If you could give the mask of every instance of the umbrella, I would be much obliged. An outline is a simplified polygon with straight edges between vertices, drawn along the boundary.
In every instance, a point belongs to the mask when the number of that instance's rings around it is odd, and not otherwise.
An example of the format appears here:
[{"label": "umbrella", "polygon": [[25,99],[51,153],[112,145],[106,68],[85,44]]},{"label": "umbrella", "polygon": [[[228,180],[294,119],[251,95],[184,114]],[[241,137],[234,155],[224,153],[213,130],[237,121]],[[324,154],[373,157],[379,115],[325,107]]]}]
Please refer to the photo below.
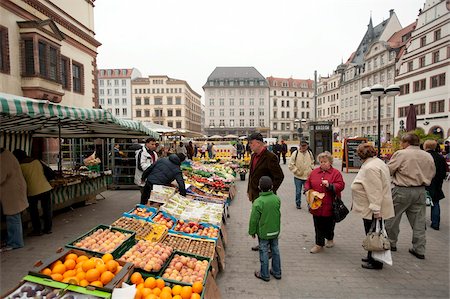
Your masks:
[{"label": "umbrella", "polygon": [[406,120],[406,132],[413,131],[417,128],[417,124],[416,111],[415,106],[412,104],[410,104],[407,115]]},{"label": "umbrella", "polygon": [[223,139],[223,137],[219,135],[213,135],[208,138],[209,139]]},{"label": "umbrella", "polygon": [[232,139],[238,139],[239,137],[239,136],[231,134],[227,135],[223,138]]}]

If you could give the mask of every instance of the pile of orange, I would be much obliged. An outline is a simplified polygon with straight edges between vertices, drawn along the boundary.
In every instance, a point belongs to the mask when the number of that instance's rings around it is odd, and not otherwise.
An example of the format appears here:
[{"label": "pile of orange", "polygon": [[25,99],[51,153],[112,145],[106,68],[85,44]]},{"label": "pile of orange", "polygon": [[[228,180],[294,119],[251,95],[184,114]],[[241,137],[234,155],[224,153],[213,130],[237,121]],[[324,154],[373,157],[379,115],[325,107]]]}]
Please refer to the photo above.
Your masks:
[{"label": "pile of orange", "polygon": [[144,280],[140,272],[135,272],[131,275],[130,282],[136,285],[136,294],[134,299],[158,299],[156,298],[165,299],[200,299],[203,288],[202,282],[196,282],[191,286],[185,286],[175,285],[172,287],[166,286],[164,280],[160,278],[156,279],[153,277],[149,277]]},{"label": "pile of orange", "polygon": [[101,257],[103,258],[90,257],[83,255],[78,255],[74,253],[71,253],[65,256],[64,261],[58,260],[48,267],[42,270],[41,273],[50,276],[53,280],[83,286],[93,285],[92,286],[102,287],[108,284],[122,268],[109,252]]}]

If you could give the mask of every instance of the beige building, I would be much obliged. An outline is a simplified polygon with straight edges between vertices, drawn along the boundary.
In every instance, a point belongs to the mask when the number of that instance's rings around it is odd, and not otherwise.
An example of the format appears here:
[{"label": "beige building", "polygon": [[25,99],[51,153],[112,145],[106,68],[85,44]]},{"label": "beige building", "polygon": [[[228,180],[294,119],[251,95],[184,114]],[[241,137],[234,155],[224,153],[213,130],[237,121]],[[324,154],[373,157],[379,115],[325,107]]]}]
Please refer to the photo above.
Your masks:
[{"label": "beige building", "polygon": [[333,74],[326,77],[320,77],[318,81],[317,94],[317,115],[318,121],[327,121],[332,122],[333,129],[333,140],[337,141],[340,139],[339,134],[340,130],[339,127],[340,109],[339,111],[340,103],[340,84],[342,77],[342,73],[345,69],[346,65],[342,64],[337,67]]},{"label": "beige building", "polygon": [[132,102],[133,120],[149,121],[154,123],[171,127],[175,129],[201,133],[201,129],[202,113],[200,100],[201,96],[192,89],[186,81],[177,79],[170,78],[167,76],[148,76],[147,78],[143,77],[137,78],[131,81],[132,87]]},{"label": "beige building", "polygon": [[400,86],[400,95],[397,102],[396,117],[396,131],[400,130],[399,122],[402,121],[406,127],[406,118],[410,103],[415,106],[417,117],[417,127],[424,129],[426,133],[433,133],[445,138],[450,137],[450,90],[449,86],[450,72],[450,1],[427,0],[420,11],[417,21],[416,29],[412,32],[411,39],[407,46],[406,50],[398,63],[398,75],[395,83]]},{"label": "beige building", "polygon": [[[394,11],[390,10],[389,18],[374,27],[371,18],[367,30],[358,48],[351,56],[346,64],[346,68],[343,74],[341,85],[340,110],[340,119],[339,123],[340,133],[340,138],[359,136],[367,136],[376,141],[378,116],[378,99],[372,98],[365,100],[361,98],[360,93],[361,89],[365,87],[371,87],[376,84],[380,84],[385,88],[394,83],[396,57],[402,46],[394,43],[389,43],[389,39],[402,29],[402,27]],[[394,98],[388,96],[382,98],[380,107],[381,111],[381,141],[388,140],[391,138],[393,126],[393,110]]]},{"label": "beige building", "polygon": [[0,91],[2,92],[60,103],[66,106],[87,107],[98,106],[97,92],[96,67],[97,48],[101,45],[94,37],[94,0],[78,0],[74,1],[54,0],[39,1],[35,0],[1,0],[0,5]]},{"label": "beige building", "polygon": [[270,123],[271,129],[270,136],[279,140],[294,140],[298,139],[297,129],[302,125],[306,128],[306,123],[311,121],[313,117],[313,106],[314,84],[313,80],[307,80],[288,78],[276,78],[271,76],[267,78],[270,90]]}]

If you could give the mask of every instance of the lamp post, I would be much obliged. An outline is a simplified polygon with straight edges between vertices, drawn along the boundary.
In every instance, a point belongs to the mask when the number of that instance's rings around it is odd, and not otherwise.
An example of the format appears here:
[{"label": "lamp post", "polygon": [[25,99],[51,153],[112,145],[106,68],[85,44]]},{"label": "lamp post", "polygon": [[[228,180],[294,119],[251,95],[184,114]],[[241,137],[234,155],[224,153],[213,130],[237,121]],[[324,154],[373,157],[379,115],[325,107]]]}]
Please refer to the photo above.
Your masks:
[{"label": "lamp post", "polygon": [[[373,96],[378,98],[378,109],[377,132],[378,133],[377,140],[377,156],[380,157],[381,155],[381,98],[387,95],[390,96],[394,96],[394,97],[400,93],[400,88],[395,85],[391,85],[386,88],[379,84],[374,84],[371,88],[367,87],[363,88],[360,92],[361,97],[364,99],[368,99]],[[395,110],[394,112],[394,118],[395,116]]]}]

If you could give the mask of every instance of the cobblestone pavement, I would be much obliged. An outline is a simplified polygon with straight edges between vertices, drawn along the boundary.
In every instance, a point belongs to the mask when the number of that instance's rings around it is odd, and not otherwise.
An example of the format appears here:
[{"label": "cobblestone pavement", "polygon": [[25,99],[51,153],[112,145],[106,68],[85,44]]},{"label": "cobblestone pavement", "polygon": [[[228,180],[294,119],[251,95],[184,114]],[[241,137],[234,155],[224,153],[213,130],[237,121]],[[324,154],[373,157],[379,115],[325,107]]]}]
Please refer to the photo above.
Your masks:
[{"label": "cobblestone pavement", "polygon": [[[246,196],[247,181],[237,181],[238,193],[237,197],[230,206],[230,216],[227,227],[229,240],[226,249],[226,270],[218,275],[217,282],[223,298],[404,298],[449,298],[449,214],[450,182],[444,182],[446,199],[441,202],[442,216],[440,232],[427,228],[426,260],[419,260],[407,252],[411,244],[412,233],[405,215],[402,220],[397,252],[393,252],[393,266],[385,266],[382,271],[361,269],[361,259],[366,254],[360,245],[364,234],[362,221],[358,215],[350,214],[343,222],[336,225],[335,234],[336,246],[316,255],[308,253],[314,242],[314,233],[312,217],[305,208],[301,210],[295,210],[293,178],[285,165],[281,165],[285,174],[285,179],[279,191],[282,202],[282,234],[280,240],[283,279],[279,280],[272,279],[267,283],[255,278],[253,272],[260,267],[258,253],[249,249],[257,243],[247,233],[250,204]],[[109,224],[139,201],[139,191],[109,191],[102,193],[106,198],[94,204],[61,213],[55,215],[53,234],[40,237],[25,238],[26,247],[1,254],[1,276],[0,295],[17,285],[21,278],[26,275],[36,261],[52,256],[57,248],[61,247],[99,224]],[[346,185],[343,196],[344,201],[349,207],[350,201],[350,185],[356,173],[344,174]],[[431,215],[428,208],[427,219]]]}]

